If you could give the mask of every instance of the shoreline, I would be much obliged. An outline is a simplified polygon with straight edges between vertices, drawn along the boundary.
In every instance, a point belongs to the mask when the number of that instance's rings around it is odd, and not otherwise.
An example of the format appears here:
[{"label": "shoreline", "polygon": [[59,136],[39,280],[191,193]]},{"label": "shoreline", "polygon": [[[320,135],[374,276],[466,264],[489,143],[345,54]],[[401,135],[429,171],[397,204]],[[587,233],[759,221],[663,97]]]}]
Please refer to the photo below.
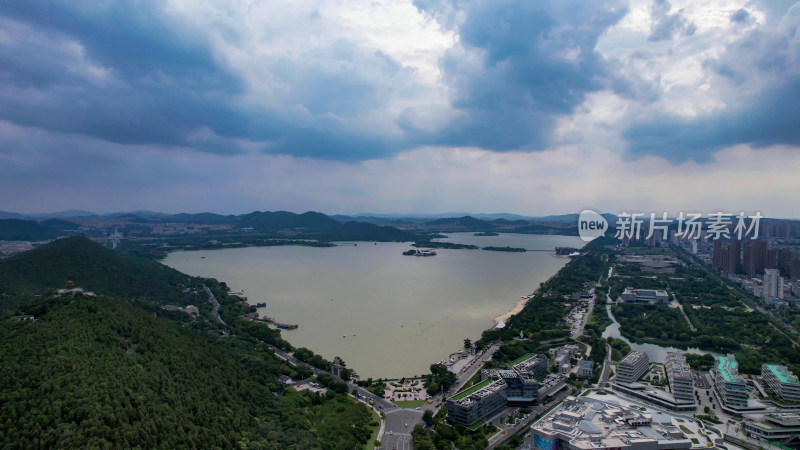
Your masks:
[{"label": "shoreline", "polygon": [[[503,328],[508,320],[513,316],[521,312],[530,300],[532,300],[539,290],[538,286],[533,292],[524,298],[521,298],[511,310],[494,318],[494,325],[487,330]],[[545,280],[542,284],[546,284],[550,281],[564,269],[565,265],[559,269],[552,275]],[[553,256],[557,256],[554,253]]]}]

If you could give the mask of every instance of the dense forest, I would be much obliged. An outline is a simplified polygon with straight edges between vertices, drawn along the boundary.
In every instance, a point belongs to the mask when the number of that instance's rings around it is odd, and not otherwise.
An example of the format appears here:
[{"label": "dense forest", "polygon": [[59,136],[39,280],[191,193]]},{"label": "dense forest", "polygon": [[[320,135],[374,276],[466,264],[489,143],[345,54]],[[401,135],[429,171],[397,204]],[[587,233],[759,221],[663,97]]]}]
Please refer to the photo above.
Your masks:
[{"label": "dense forest", "polygon": [[[227,295],[227,286],[213,279],[194,279],[157,263],[104,248],[82,236],[60,240],[0,263],[0,448],[58,447],[267,448],[361,448],[367,443],[378,419],[368,408],[347,395],[347,385],[326,376],[317,377],[328,393],[296,392],[278,380],[282,374],[297,380],[312,377],[310,368],[289,365],[275,356],[263,342],[293,351],[276,330],[238,318],[252,308]],[[222,303],[220,311],[227,327],[212,317],[206,293],[189,294],[205,283]],[[179,304],[196,303],[202,312],[196,319],[182,312],[166,312],[158,306],[169,301]],[[95,298],[81,294],[54,295],[67,279],[98,294]],[[309,350],[297,349],[297,357],[325,370],[329,363]],[[19,321],[12,315],[35,315],[36,321]]]},{"label": "dense forest", "polygon": [[16,306],[21,300],[41,292],[64,287],[66,280],[74,281],[76,285],[93,292],[123,298],[138,298],[160,303],[177,302],[182,304],[191,299],[179,289],[191,285],[191,277],[154,261],[129,255],[121,255],[82,236],[77,236],[58,240],[33,250],[16,255],[0,262],[0,310]]},{"label": "dense forest", "polygon": [[[690,322],[683,315],[679,309],[657,305],[620,304],[613,307],[612,312],[621,325],[620,331],[626,338],[639,343],[646,342],[681,348],[695,347],[705,350],[721,353],[734,353],[743,373],[760,373],[762,363],[784,363],[796,373],[800,371],[800,351],[786,335],[792,334],[777,319],[756,311],[746,304],[745,295],[725,285],[723,280],[703,266],[687,261],[687,265],[678,267],[675,274],[661,274],[643,273],[630,265],[623,265],[619,274],[624,274],[626,278],[613,277],[610,281],[612,296],[620,292],[624,286],[669,289],[674,293]],[[661,250],[685,260],[677,250]],[[731,334],[731,330],[736,330],[735,336]]]}]

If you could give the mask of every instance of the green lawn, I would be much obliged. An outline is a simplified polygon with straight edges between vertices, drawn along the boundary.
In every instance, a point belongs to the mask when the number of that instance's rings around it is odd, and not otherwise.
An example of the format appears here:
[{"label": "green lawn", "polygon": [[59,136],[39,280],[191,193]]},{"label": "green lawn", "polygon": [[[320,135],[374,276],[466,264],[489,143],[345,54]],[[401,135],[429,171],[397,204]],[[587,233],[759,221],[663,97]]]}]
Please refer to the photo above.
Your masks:
[{"label": "green lawn", "polygon": [[691,438],[692,443],[696,445],[699,444],[699,440],[696,438]]},{"label": "green lawn", "polygon": [[693,434],[693,432],[689,429],[683,425],[679,424],[679,428],[682,429],[680,430],[687,434]]},{"label": "green lawn", "polygon": [[468,430],[473,431],[478,430],[478,429],[486,424],[485,421],[478,421],[467,427]]},{"label": "green lawn", "polygon": [[525,355],[524,355],[509,363],[508,364],[509,367],[512,367],[517,364],[520,363],[533,356],[534,355],[530,353]]},{"label": "green lawn", "polygon": [[425,400],[412,400],[410,401],[395,401],[394,403],[398,406],[402,408],[415,408],[421,406],[425,403]]},{"label": "green lawn", "polygon": [[460,400],[485,387],[492,383],[495,380],[491,379],[488,379],[483,382],[477,384],[467,389],[462,391],[456,395],[451,398],[451,400],[456,401]]},{"label": "green lawn", "polygon": [[365,450],[373,450],[375,447],[375,442],[378,437],[378,433],[380,429],[380,422],[381,420],[379,415],[373,410],[371,410],[373,419],[377,421],[378,425],[374,426],[369,440],[365,446]]}]

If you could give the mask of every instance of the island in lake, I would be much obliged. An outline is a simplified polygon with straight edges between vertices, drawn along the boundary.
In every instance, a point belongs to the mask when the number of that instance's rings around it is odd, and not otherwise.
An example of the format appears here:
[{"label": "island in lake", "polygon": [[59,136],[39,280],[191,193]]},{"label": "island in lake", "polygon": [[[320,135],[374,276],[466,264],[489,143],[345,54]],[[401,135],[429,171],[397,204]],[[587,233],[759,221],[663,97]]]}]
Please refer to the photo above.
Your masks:
[{"label": "island in lake", "polygon": [[499,236],[499,233],[498,233],[490,231],[486,232],[482,232],[474,233],[474,236],[483,237],[495,236]]},{"label": "island in lake", "polygon": [[519,248],[507,246],[503,247],[491,246],[481,248],[484,250],[494,251],[513,252],[526,252],[526,248]]},{"label": "island in lake", "polygon": [[411,245],[417,247],[437,248],[446,249],[478,249],[479,247],[475,245],[465,244],[461,244],[449,242],[429,241],[422,242],[416,242]]}]

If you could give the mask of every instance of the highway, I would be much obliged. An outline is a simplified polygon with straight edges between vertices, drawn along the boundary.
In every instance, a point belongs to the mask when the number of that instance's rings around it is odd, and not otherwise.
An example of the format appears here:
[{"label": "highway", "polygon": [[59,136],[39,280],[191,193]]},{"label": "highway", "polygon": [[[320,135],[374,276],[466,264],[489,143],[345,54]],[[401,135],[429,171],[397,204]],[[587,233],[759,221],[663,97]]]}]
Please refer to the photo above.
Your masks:
[{"label": "highway", "polygon": [[612,365],[611,358],[611,346],[608,344],[606,344],[606,350],[607,354],[603,364],[603,369],[598,385],[601,388],[605,388],[609,376],[609,372]]},{"label": "highway", "polygon": [[211,302],[213,306],[212,310],[212,314],[218,321],[224,325],[227,325],[221,318],[219,312],[220,305],[213,294],[211,290],[203,283],[203,287],[209,298],[209,302]]}]

